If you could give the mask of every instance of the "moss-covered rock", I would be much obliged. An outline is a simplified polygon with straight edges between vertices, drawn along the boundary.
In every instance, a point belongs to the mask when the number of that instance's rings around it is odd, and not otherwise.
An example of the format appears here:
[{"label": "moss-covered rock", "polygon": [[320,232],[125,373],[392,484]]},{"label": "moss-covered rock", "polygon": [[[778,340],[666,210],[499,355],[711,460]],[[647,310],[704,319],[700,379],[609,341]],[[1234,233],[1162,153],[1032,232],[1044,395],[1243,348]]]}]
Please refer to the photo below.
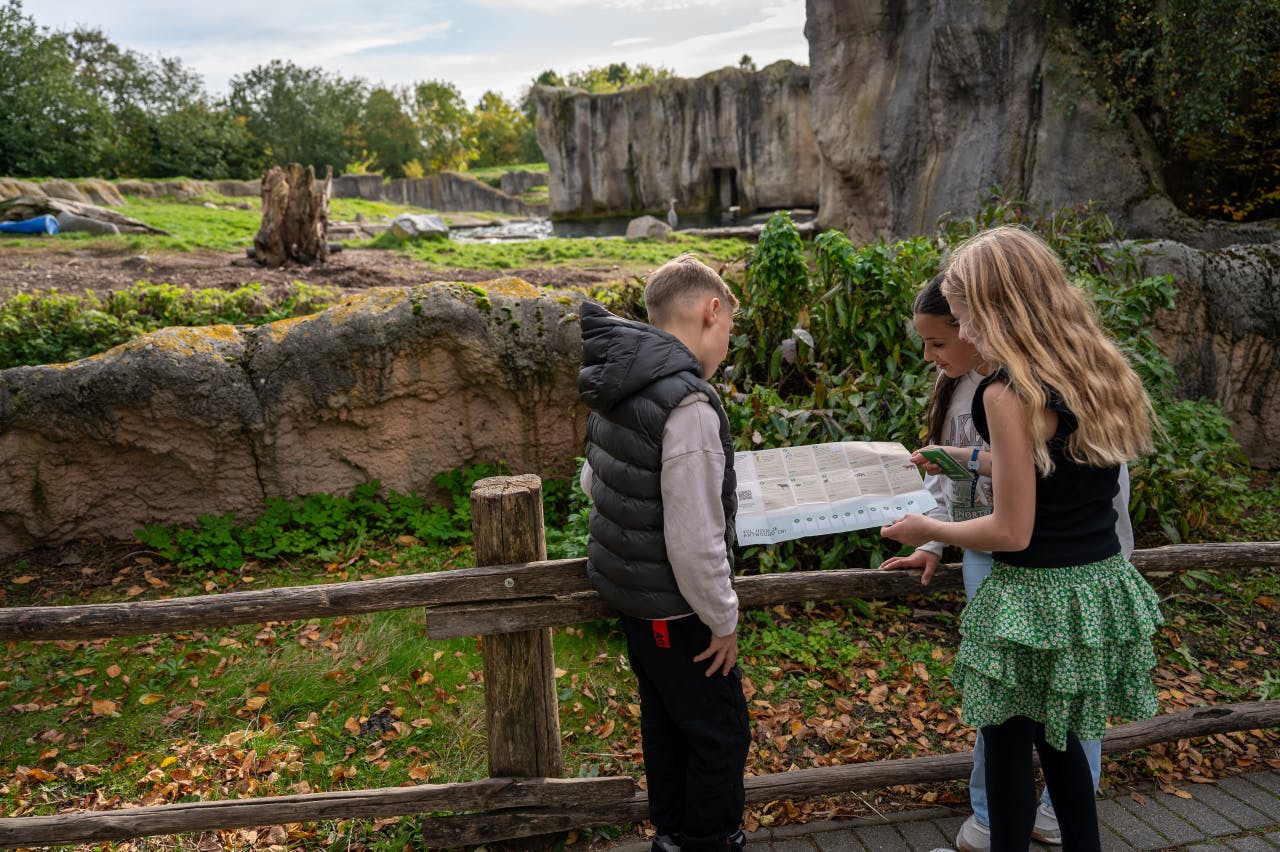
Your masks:
[{"label": "moss-covered rock", "polygon": [[581,346],[576,314],[578,296],[546,293],[513,278],[486,285],[441,284],[375,289],[318,314],[258,327],[168,328],[84,360],[64,365],[12,368],[0,375],[0,554],[87,537],[125,538],[144,524],[188,522],[207,513],[254,514],[272,496],[290,498],[314,492],[345,493],[373,478],[401,492],[430,493],[435,474],[480,462],[505,462],[514,473],[566,473],[581,450],[586,416],[575,389]]}]

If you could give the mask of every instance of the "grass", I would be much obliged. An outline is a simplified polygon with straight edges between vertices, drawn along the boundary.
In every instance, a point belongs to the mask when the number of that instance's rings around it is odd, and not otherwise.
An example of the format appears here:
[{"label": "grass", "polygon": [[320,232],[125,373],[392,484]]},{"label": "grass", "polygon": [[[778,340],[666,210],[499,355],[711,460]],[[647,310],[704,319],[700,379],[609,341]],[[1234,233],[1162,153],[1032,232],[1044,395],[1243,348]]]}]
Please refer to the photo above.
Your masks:
[{"label": "grass", "polygon": [[487,182],[498,179],[509,171],[527,171],[545,174],[549,173],[549,164],[545,162],[536,162],[510,165],[475,168],[469,169],[466,173]]},{"label": "grass", "polygon": [[[587,266],[616,265],[630,269],[651,268],[686,252],[693,252],[706,262],[730,262],[742,257],[746,246],[742,241],[733,239],[713,239],[676,234],[671,240],[627,240],[619,238],[555,238],[497,243],[461,243],[439,240],[403,244],[402,251],[415,259],[437,268],[468,268],[511,269],[544,266]],[[368,244],[388,247],[399,242],[393,237],[384,235]]]},{"label": "grass", "polygon": [[[354,248],[378,248],[401,252],[436,268],[469,268],[512,269],[549,266],[619,265],[622,273],[651,269],[683,252],[693,252],[709,262],[729,262],[743,255],[745,244],[739,240],[702,238],[680,235],[669,241],[606,239],[553,239],[496,244],[431,241],[403,243],[387,233],[375,239],[345,243]],[[137,252],[210,250],[240,254],[251,245],[260,223],[260,200],[232,198],[210,193],[198,198],[185,200],[129,198],[119,212],[169,232],[172,236],[146,235],[95,236],[82,233],[61,234],[55,237],[5,236],[0,245],[29,248],[91,247],[124,253]],[[331,199],[330,214],[334,221],[353,221],[359,213],[372,221],[404,212],[431,212],[394,204],[356,199]],[[501,216],[481,212],[466,217],[499,220]],[[246,202],[251,209],[238,209]],[[451,214],[442,214],[448,223]]]}]

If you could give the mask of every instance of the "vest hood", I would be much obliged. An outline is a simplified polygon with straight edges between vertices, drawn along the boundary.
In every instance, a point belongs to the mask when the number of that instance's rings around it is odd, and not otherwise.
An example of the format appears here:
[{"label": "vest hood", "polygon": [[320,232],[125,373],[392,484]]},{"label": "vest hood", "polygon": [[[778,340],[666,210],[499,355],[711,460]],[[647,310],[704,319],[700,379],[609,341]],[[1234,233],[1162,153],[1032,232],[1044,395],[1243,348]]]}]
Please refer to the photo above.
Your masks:
[{"label": "vest hood", "polygon": [[680,373],[691,373],[700,378],[703,367],[689,349],[675,336],[647,324],[618,317],[597,303],[583,302],[579,311],[583,350],[582,365],[579,373],[578,386],[581,397],[592,408],[608,412],[620,401],[626,399],[660,379]]}]

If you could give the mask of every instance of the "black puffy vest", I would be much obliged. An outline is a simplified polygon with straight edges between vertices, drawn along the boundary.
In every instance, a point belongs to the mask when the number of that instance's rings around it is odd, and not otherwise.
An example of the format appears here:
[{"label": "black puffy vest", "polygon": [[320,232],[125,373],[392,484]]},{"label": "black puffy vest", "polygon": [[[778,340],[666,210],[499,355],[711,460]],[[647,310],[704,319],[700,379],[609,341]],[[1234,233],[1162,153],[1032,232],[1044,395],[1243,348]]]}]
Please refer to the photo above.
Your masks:
[{"label": "black puffy vest", "polygon": [[663,429],[672,410],[691,393],[702,392],[718,414],[726,467],[720,495],[727,524],[723,532],[731,566],[736,500],[732,445],[728,422],[716,391],[701,378],[701,366],[689,350],[673,336],[649,325],[617,317],[598,305],[587,302],[580,309],[584,360],[579,376],[579,391],[591,409],[587,424],[587,456],[593,475],[587,574],[602,597],[622,613],[638,618],[657,619],[690,613],[692,609],[679,592],[665,546],[661,484]]}]

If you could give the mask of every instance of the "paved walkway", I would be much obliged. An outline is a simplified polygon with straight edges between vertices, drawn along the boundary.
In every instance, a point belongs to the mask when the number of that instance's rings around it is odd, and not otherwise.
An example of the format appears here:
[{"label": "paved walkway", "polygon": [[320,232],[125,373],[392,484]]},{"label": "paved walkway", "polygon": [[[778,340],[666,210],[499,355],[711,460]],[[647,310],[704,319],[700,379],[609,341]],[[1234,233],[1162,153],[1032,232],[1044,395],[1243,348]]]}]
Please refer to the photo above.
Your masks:
[{"label": "paved walkway", "polygon": [[[1273,852],[1280,849],[1280,770],[1267,770],[1226,778],[1215,784],[1188,784],[1184,787],[1194,798],[1185,799],[1153,790],[1142,792],[1142,804],[1125,792],[1097,802],[1104,852],[1127,852],[1131,850],[1163,850],[1170,852]],[[940,847],[949,847],[968,812],[944,808],[888,814],[881,818],[825,821],[763,830],[750,835],[749,852],[925,852]],[[648,843],[617,846],[611,852],[648,852]],[[1033,843],[1032,850],[1045,852],[1046,847]]]}]

